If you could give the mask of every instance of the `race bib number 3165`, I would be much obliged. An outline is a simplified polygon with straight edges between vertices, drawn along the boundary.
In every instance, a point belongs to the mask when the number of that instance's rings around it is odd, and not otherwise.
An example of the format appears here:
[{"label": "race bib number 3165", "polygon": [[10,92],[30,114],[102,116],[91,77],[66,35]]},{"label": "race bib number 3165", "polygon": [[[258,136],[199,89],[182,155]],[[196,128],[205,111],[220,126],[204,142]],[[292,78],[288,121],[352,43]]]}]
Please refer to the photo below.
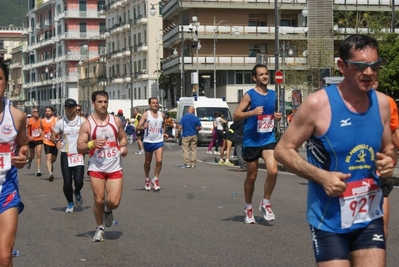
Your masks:
[{"label": "race bib number 3165", "polygon": [[339,198],[341,210],[341,228],[344,229],[349,228],[354,224],[366,222],[382,217],[383,215],[381,208],[382,191],[372,178],[366,178],[361,180],[352,182],[348,182],[348,186],[346,190]]}]

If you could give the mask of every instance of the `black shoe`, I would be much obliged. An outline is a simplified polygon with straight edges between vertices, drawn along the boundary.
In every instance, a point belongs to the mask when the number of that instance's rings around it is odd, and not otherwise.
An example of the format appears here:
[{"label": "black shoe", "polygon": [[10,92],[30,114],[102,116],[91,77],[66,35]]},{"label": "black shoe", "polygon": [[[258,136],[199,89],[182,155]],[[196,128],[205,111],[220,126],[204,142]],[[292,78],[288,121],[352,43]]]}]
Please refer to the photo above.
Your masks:
[{"label": "black shoe", "polygon": [[41,172],[37,172],[35,176],[38,177],[42,176],[41,175]]},{"label": "black shoe", "polygon": [[49,181],[52,182],[54,180],[54,176],[51,174],[49,177]]}]

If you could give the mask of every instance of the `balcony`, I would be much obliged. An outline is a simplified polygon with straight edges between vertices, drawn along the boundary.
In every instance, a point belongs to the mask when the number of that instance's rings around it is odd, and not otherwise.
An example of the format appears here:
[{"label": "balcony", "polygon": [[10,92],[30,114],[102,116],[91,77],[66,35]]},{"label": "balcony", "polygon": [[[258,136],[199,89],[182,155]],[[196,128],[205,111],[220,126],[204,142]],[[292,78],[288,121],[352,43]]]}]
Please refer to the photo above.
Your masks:
[{"label": "balcony", "polygon": [[103,19],[107,16],[105,16],[105,12],[98,11],[97,9],[90,9],[86,11],[80,11],[77,9],[68,9],[68,10],[61,13],[57,16],[56,15],[55,20],[64,19],[72,19],[83,18],[90,19],[88,18],[99,19]]},{"label": "balcony", "polygon": [[148,51],[148,48],[147,43],[143,42],[142,43],[138,43],[138,44],[134,46],[134,51],[137,52],[144,51]]},{"label": "balcony", "polygon": [[100,36],[101,33],[98,31],[79,32],[76,31],[69,31],[71,32],[66,32],[60,35],[60,40],[65,40],[72,39],[76,40],[77,39],[88,41],[87,40],[93,37]]},{"label": "balcony", "polygon": [[[215,61],[213,56],[208,57],[206,56],[198,56],[198,62],[194,55],[193,57],[184,57],[184,66],[185,70],[191,70],[195,71],[198,64],[200,72],[202,70],[213,71],[215,64],[218,70],[236,70],[249,69],[258,62],[256,57],[234,56],[218,56]],[[288,68],[301,70],[307,68],[307,58],[302,56],[301,57],[285,57],[285,62],[280,56],[280,66],[285,66]],[[173,57],[168,60],[163,61],[163,74],[166,75],[177,72],[180,66],[181,57]],[[275,70],[275,55],[266,55],[264,60],[269,70]]]},{"label": "balcony", "polygon": [[79,79],[79,85],[84,86],[97,84],[98,83],[98,79],[94,77],[91,78]]}]

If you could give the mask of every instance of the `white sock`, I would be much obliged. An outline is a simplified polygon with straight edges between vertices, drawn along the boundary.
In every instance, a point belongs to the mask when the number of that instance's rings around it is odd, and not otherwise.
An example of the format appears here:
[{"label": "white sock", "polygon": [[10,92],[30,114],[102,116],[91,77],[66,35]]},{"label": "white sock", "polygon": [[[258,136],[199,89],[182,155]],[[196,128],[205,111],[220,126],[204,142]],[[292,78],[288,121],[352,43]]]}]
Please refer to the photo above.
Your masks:
[{"label": "white sock", "polygon": [[152,179],[153,181],[158,180],[158,177],[155,177]]},{"label": "white sock", "polygon": [[250,204],[246,203],[245,205],[245,209],[252,209],[252,204]]},{"label": "white sock", "polygon": [[263,205],[265,205],[270,204],[270,200],[264,198],[263,201]]},{"label": "white sock", "polygon": [[107,205],[104,206],[104,211],[107,213],[111,211],[111,210],[108,209]]}]

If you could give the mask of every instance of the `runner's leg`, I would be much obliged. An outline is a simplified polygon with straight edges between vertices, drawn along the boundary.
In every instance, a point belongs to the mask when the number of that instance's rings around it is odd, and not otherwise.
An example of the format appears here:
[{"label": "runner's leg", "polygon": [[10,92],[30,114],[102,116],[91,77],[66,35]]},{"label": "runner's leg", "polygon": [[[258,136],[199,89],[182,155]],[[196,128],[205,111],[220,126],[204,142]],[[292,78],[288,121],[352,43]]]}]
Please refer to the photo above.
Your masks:
[{"label": "runner's leg", "polygon": [[0,230],[1,228],[0,235],[0,266],[12,266],[12,251],[15,241],[17,229],[18,217],[18,208],[10,208],[0,214]]}]

